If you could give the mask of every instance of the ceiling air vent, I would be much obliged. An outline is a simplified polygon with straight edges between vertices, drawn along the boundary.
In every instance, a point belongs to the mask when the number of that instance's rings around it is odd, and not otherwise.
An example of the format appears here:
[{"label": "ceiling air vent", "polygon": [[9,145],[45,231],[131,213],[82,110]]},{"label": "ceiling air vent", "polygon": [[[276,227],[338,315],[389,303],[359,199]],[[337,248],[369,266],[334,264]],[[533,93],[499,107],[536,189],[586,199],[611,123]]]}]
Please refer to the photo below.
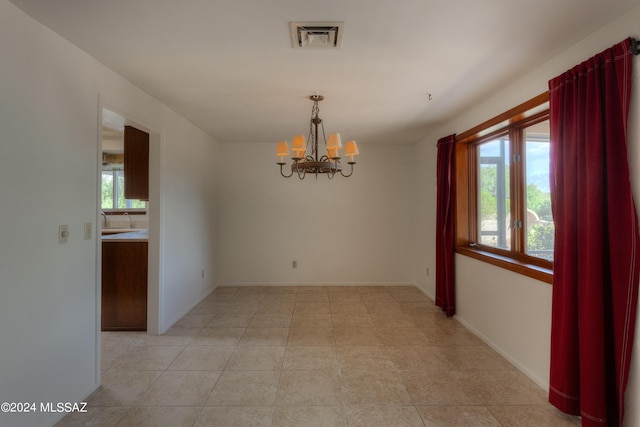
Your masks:
[{"label": "ceiling air vent", "polygon": [[294,48],[309,49],[323,48],[326,49],[336,49],[341,47],[342,37],[344,26],[344,22],[291,22],[291,33]]}]

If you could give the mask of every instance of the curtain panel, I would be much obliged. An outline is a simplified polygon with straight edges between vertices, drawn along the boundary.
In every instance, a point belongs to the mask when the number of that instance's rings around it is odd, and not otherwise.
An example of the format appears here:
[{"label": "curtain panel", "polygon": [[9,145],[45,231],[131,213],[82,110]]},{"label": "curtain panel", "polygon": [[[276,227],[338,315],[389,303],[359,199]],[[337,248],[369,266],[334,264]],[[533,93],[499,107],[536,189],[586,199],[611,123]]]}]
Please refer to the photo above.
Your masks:
[{"label": "curtain panel", "polygon": [[437,146],[437,207],[436,230],[436,305],[442,309],[448,317],[454,316],[455,312],[454,243],[454,222],[455,184],[454,180],[455,172],[455,134],[439,139]]},{"label": "curtain panel", "polygon": [[624,415],[624,394],[627,383],[635,326],[640,260],[638,249],[639,237],[636,211],[631,191],[627,153],[627,122],[631,91],[632,56],[628,39],[549,81],[550,98],[551,154],[550,172],[552,205],[555,228],[554,277],[553,282],[550,380],[549,401],[563,412],[582,416],[582,426],[619,426]]}]

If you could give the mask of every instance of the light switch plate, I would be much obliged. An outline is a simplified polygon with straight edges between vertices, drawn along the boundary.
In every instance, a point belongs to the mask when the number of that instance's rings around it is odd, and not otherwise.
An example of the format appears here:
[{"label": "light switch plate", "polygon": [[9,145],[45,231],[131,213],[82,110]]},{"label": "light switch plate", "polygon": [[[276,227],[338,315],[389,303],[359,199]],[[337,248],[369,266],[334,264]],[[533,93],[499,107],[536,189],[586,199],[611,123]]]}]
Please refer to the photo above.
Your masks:
[{"label": "light switch plate", "polygon": [[67,243],[67,241],[69,233],[68,229],[68,225],[64,224],[66,225],[59,225],[58,238],[58,243]]},{"label": "light switch plate", "polygon": [[90,240],[92,237],[92,223],[89,222],[84,224],[84,239],[86,240]]}]

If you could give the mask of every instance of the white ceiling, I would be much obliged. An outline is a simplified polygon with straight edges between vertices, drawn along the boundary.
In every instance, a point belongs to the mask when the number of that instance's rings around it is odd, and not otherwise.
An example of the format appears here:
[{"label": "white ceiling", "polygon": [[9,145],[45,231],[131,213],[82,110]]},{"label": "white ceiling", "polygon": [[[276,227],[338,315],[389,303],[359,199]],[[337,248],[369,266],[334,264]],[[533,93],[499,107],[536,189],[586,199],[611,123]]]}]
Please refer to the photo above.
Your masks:
[{"label": "white ceiling", "polygon": [[[421,140],[430,130],[484,98],[503,85],[536,66],[633,8],[640,0],[241,0],[11,0],[14,4],[178,112],[222,142],[274,142],[307,132],[312,103],[307,97],[317,92],[325,96],[319,107],[327,133],[340,131],[343,140],[356,139],[360,145],[379,143],[410,144]],[[345,28],[340,50],[305,50],[292,48],[290,21],[343,21]]]}]

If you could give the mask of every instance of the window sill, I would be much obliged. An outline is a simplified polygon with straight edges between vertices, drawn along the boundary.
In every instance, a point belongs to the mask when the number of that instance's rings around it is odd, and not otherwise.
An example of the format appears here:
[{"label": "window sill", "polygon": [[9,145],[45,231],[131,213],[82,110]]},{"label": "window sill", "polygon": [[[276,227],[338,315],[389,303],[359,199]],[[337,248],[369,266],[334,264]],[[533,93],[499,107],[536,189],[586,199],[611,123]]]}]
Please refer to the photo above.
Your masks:
[{"label": "window sill", "polygon": [[500,255],[477,248],[467,246],[455,248],[457,253],[515,272],[541,281],[552,285],[553,273],[551,269],[535,265],[522,260]]}]

